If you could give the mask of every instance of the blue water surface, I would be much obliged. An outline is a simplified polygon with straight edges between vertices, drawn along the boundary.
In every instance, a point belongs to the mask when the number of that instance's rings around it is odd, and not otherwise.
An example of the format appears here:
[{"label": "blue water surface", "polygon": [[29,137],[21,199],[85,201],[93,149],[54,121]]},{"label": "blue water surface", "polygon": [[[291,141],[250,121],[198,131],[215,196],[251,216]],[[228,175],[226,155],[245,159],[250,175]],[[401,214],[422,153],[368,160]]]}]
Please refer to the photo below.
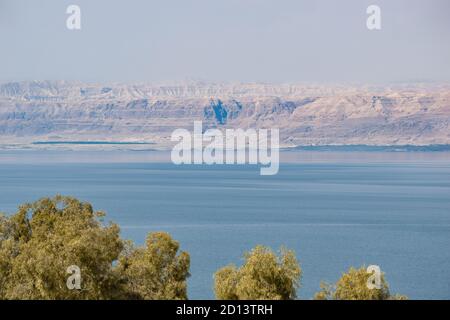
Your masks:
[{"label": "blue water surface", "polygon": [[120,224],[123,236],[142,244],[149,231],[169,231],[181,244],[181,248],[191,254],[191,277],[189,281],[189,295],[190,299],[213,298],[213,273],[219,268],[230,263],[241,264],[243,252],[261,243],[278,249],[282,244],[295,251],[303,269],[302,285],[299,291],[299,298],[310,299],[318,289],[321,280],[334,281],[351,266],[377,264],[385,272],[392,291],[405,294],[414,299],[450,299],[450,157],[431,153],[401,157],[388,154],[361,155],[349,153],[338,156],[324,152],[314,156],[298,153],[296,159],[281,164],[279,174],[274,176],[260,176],[258,166],[176,166],[167,161],[147,161],[148,154],[144,157],[122,157],[115,153],[94,161],[95,157],[85,153],[80,157],[77,153],[13,152],[2,151],[0,155],[0,211],[13,213],[19,204],[55,194],[71,195],[92,203],[96,209],[106,210],[108,219]]}]

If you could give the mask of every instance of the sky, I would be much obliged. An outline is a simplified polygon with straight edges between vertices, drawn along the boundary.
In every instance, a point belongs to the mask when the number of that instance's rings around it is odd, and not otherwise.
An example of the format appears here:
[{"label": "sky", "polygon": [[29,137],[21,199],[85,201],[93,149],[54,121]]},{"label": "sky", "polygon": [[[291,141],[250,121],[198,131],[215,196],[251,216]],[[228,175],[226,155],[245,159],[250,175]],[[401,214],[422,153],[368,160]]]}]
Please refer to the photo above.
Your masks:
[{"label": "sky", "polygon": [[[290,82],[351,82],[355,83],[436,82],[450,82],[450,1],[444,0],[227,0],[0,0],[0,81],[45,80],[77,80],[91,82],[156,82],[189,80],[285,83]],[[81,30],[70,30],[66,28],[67,7],[74,4],[81,8]],[[381,30],[367,30],[367,6],[377,4],[381,9]]]}]

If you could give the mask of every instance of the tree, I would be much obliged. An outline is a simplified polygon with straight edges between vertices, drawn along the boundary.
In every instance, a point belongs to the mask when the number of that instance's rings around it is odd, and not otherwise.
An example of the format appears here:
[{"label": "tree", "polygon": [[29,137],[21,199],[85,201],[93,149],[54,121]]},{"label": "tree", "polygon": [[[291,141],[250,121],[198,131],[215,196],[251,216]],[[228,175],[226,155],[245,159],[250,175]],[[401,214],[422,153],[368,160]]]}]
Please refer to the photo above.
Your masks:
[{"label": "tree", "polygon": [[189,276],[190,257],[188,253],[182,252],[177,255],[179,248],[179,243],[175,241],[166,233],[157,233],[149,234],[146,243],[146,247],[129,250],[120,258],[118,268],[127,291],[130,298],[137,299],[160,300],[158,299],[173,300],[187,299],[187,289],[186,280]]},{"label": "tree", "polygon": [[0,213],[0,299],[5,299],[5,292],[2,288],[6,287],[9,274],[11,267],[11,261],[10,257],[13,253],[14,247],[14,242],[10,239],[12,230],[12,226],[9,220],[4,215]]},{"label": "tree", "polygon": [[366,266],[363,266],[358,269],[351,267],[346,274],[345,272],[334,286],[324,282],[320,283],[321,290],[315,295],[314,299],[319,300],[403,300],[408,298],[406,296],[398,295],[391,295],[388,284],[383,273],[380,276],[380,288],[378,289],[374,288],[370,289],[367,284],[368,281],[372,274],[367,272]]},{"label": "tree", "polygon": [[302,272],[297,260],[294,252],[283,248],[280,251],[279,256],[268,247],[258,246],[244,255],[245,263],[239,268],[233,265],[226,266],[218,270],[214,275],[215,285],[214,287],[216,298],[222,300],[282,300],[295,299],[297,290],[300,285],[300,281]]},{"label": "tree", "polygon": [[[178,243],[174,241],[166,234],[149,234],[146,249],[135,247],[120,238],[119,227],[115,224],[103,225],[104,212],[94,210],[90,204],[68,197],[57,196],[54,198],[45,198],[33,203],[20,206],[17,213],[9,217],[0,216],[0,299],[115,299],[132,298],[141,299],[186,297],[186,277],[189,266],[189,254],[183,253],[177,257]],[[69,288],[68,281],[74,275],[68,274],[68,267],[70,272],[80,272],[81,280],[81,288],[74,286]],[[156,279],[152,284],[151,290],[158,295],[147,294],[144,287],[148,282],[149,273]],[[146,276],[141,281],[136,279],[141,275]],[[123,279],[130,280],[131,284],[125,283]],[[135,289],[135,283],[142,284]]]},{"label": "tree", "polygon": [[[119,229],[117,225],[102,226],[100,219],[104,214],[100,212],[94,212],[90,204],[81,202],[73,198],[58,196],[52,199],[44,198],[32,204],[22,205],[16,214],[10,217],[2,219],[0,233],[0,260],[2,261],[0,269],[2,286],[0,290],[2,298],[9,299],[103,299],[112,298],[116,292],[114,275],[111,265],[118,257],[123,247],[119,234]],[[67,268],[74,265],[79,266],[82,276],[83,290],[69,290],[66,284],[68,276]]]}]

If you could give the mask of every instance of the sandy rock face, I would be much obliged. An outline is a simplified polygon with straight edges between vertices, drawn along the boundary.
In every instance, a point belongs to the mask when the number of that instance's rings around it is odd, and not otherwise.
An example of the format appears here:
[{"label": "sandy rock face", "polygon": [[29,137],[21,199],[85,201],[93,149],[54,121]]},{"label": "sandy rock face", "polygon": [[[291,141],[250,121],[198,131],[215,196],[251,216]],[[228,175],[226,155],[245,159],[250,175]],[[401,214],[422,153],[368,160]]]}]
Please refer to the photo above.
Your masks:
[{"label": "sandy rock face", "polygon": [[168,85],[127,84],[97,85],[74,82],[36,82],[7,83],[0,85],[0,144],[29,143],[35,141],[60,140],[151,141],[161,146],[170,145],[170,133],[177,128],[192,128],[193,120],[202,120],[205,128],[279,128],[282,142],[284,146],[341,144],[404,145],[450,144],[450,85],[416,85],[388,87],[285,85],[249,84],[221,84],[195,83]]}]

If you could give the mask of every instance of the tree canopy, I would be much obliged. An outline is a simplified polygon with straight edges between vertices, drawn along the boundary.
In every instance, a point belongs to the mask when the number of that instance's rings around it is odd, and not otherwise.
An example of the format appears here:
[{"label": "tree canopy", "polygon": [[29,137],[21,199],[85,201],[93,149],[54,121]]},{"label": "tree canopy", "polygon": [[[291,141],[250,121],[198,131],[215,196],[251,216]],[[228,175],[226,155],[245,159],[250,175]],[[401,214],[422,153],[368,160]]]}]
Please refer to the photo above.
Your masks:
[{"label": "tree canopy", "polygon": [[282,300],[295,299],[300,283],[302,272],[294,252],[283,248],[278,255],[269,248],[262,246],[258,246],[244,255],[245,261],[243,265],[239,268],[234,265],[229,265],[222,268],[217,271],[214,276],[215,282],[214,290],[217,299],[230,300]]},{"label": "tree canopy", "polygon": [[[92,205],[70,197],[56,196],[20,206],[15,214],[8,216],[0,214],[0,299],[163,299],[168,300],[187,299],[187,279],[190,275],[190,257],[188,253],[180,250],[180,244],[165,232],[148,233],[145,246],[136,246],[132,242],[121,239],[119,227],[113,223],[105,224],[103,211],[94,211]],[[217,300],[287,300],[296,298],[302,276],[302,270],[293,251],[282,247],[278,253],[266,246],[257,246],[244,254],[244,264],[239,267],[231,264],[220,269],[214,274],[214,290]],[[313,298],[324,300],[373,300],[408,299],[404,296],[391,294],[384,274],[380,274],[379,288],[369,288],[368,281],[372,275],[364,266],[358,269],[352,267],[334,284],[321,283],[321,289]]]},{"label": "tree canopy", "polygon": [[[189,255],[183,252],[177,257],[178,243],[163,233],[149,234],[146,248],[135,248],[120,238],[119,227],[115,224],[103,225],[104,212],[94,211],[91,205],[73,198],[58,196],[52,199],[45,198],[33,203],[20,206],[17,213],[9,217],[0,216],[0,299],[115,299],[131,297],[135,299],[161,299],[186,298],[185,282],[189,274]],[[70,290],[67,285],[69,266],[78,266],[82,283],[80,290]]]},{"label": "tree canopy", "polygon": [[118,267],[118,271],[122,278],[126,291],[131,298],[148,299],[167,299],[172,300],[187,299],[187,290],[186,279],[189,275],[190,257],[188,253],[184,252],[178,254],[179,248],[179,243],[175,241],[166,233],[161,232],[149,234],[147,239],[145,248],[139,248],[129,251],[120,257]]},{"label": "tree canopy", "polygon": [[372,274],[368,272],[365,266],[363,266],[358,269],[351,267],[348,272],[343,274],[339,280],[333,285],[323,282],[320,284],[321,290],[313,297],[317,300],[400,300],[407,299],[406,296],[396,295],[391,295],[388,284],[383,273],[380,276],[380,288],[369,288],[367,283]]}]

